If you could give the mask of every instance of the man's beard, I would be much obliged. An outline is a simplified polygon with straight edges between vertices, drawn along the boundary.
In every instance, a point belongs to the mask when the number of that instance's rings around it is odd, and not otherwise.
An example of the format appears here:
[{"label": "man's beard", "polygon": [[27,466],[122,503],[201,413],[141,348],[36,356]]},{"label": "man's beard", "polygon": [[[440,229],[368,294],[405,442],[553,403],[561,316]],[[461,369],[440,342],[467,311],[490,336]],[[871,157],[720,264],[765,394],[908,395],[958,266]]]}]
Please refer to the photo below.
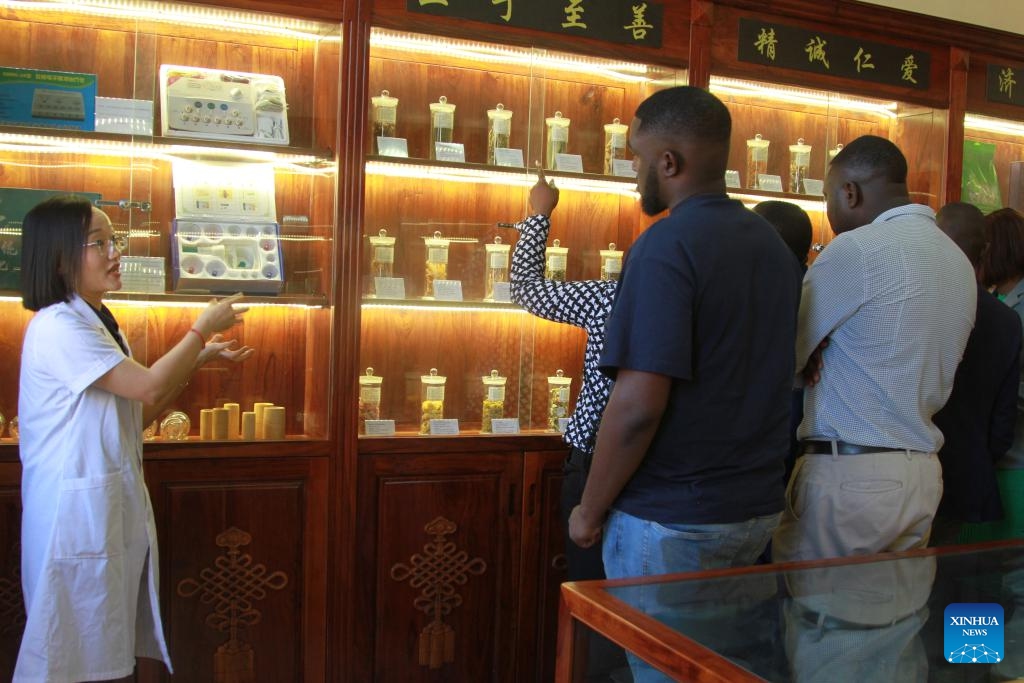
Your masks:
[{"label": "man's beard", "polygon": [[663,211],[668,207],[661,199],[659,195],[659,188],[656,175],[656,170],[651,163],[645,175],[644,183],[641,189],[641,208],[644,213],[649,216],[655,216]]}]

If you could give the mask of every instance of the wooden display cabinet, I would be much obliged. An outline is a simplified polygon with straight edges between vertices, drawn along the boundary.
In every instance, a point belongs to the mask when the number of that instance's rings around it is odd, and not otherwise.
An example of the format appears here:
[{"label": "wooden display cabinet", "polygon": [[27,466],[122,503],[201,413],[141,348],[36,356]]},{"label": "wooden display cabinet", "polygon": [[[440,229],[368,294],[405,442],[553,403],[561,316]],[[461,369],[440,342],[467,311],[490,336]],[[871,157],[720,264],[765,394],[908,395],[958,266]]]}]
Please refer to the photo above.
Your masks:
[{"label": "wooden display cabinet", "polygon": [[[248,295],[245,322],[226,335],[257,349],[244,365],[213,363],[202,369],[171,408],[187,413],[193,426],[188,441],[157,440],[145,444],[146,473],[159,529],[162,613],[177,680],[317,681],[326,679],[327,490],[332,438],[337,439],[332,395],[338,174],[341,24],[320,6],[304,8],[320,20],[180,4],[94,0],[71,5],[53,2],[0,2],[0,66],[96,73],[98,97],[137,100],[151,115],[152,133],[140,120],[124,122],[132,132],[85,131],[0,123],[0,187],[98,194],[118,233],[130,239],[123,256],[165,256],[165,280],[159,292],[143,293],[112,292],[106,301],[121,325],[136,358],[150,364],[184,336],[211,294],[174,292],[171,270],[172,222],[177,213],[172,168],[177,161],[262,164],[272,170],[285,278],[281,294]],[[161,136],[159,70],[162,63],[283,76],[285,83],[289,145]],[[0,678],[10,678],[24,622],[19,571],[20,507],[17,442],[5,430],[0,437]],[[286,407],[286,436],[282,442],[199,441],[200,409],[237,401],[247,411],[258,400]],[[31,313],[22,308],[16,278],[4,280],[0,298],[0,413],[11,419],[16,413],[21,344]],[[20,219],[8,213],[0,239],[5,258],[19,250]],[[167,680],[162,666],[143,665],[139,680]]]},{"label": "wooden display cabinet", "polygon": [[[911,172],[907,180],[912,200],[938,209],[943,203],[938,185],[943,159],[941,142],[945,139],[945,114],[932,109],[906,103],[858,97],[781,85],[717,77],[712,76],[710,90],[726,103],[734,120],[729,168],[736,171],[744,187],[730,189],[730,193],[751,205],[768,200],[781,200],[795,203],[808,212],[814,227],[813,244],[826,245],[833,236],[825,214],[825,200],[819,188],[823,184],[828,162],[844,143],[863,135],[875,135],[891,139],[905,152]],[[779,178],[779,188],[751,189],[751,176],[754,172],[748,143],[757,135],[769,142],[765,174]],[[794,150],[800,144],[810,147],[804,191],[793,192]]]},{"label": "wooden display cabinet", "polygon": [[[98,97],[138,101],[151,112],[153,136],[143,132],[144,122],[125,123],[134,133],[95,132],[0,124],[0,187],[96,193],[118,232],[130,240],[124,256],[164,256],[165,285],[160,293],[144,294],[112,292],[107,300],[140,362],[152,362],[184,335],[210,295],[173,292],[171,225],[177,214],[171,167],[178,160],[268,164],[273,170],[284,274],[282,294],[249,296],[247,322],[227,335],[256,348],[256,355],[240,368],[214,364],[204,368],[172,408],[190,416],[193,437],[199,436],[200,410],[236,401],[246,411],[258,400],[286,406],[288,438],[326,439],[329,427],[330,373],[309,370],[330,363],[335,219],[338,79],[340,39],[338,25],[294,19],[231,15],[181,5],[171,9],[152,3],[132,3],[140,19],[126,24],[126,13],[100,1],[67,11],[55,3],[0,3],[0,18],[6,39],[0,47],[0,66],[67,71],[70,67],[96,74]],[[161,136],[158,70],[162,63],[284,75],[290,140],[289,146]],[[14,277],[0,301],[6,361],[0,369],[0,412],[10,418],[15,414],[21,339],[29,315],[22,310]],[[18,250],[18,228],[8,215],[4,247]]]},{"label": "wooden display cabinet", "polygon": [[[866,26],[842,31],[796,19],[780,17],[716,4],[702,20],[712,22],[712,57],[707,87],[727,104],[733,119],[729,168],[737,171],[743,187],[729,190],[750,205],[766,200],[793,201],[808,211],[815,229],[813,242],[824,246],[833,236],[825,214],[825,202],[813,181],[823,181],[830,156],[838,147],[864,134],[876,135],[892,140],[908,158],[908,184],[911,200],[938,209],[945,201],[945,178],[950,80],[948,49],[879,40]],[[778,185],[769,189],[752,189],[748,142],[759,134],[770,143],[765,174],[779,178]],[[801,139],[810,148],[806,176],[813,184],[797,193],[791,181],[793,150]],[[877,72],[888,75],[885,83],[872,80]]]},{"label": "wooden display cabinet", "polygon": [[[684,69],[556,51],[517,42],[499,44],[376,28],[370,32],[368,99],[383,92],[398,100],[393,136],[407,140],[408,158],[380,155],[369,112],[361,255],[360,365],[381,378],[380,418],[394,420],[398,438],[366,436],[359,440],[357,527],[367,533],[357,549],[356,585],[361,587],[355,619],[356,680],[439,680],[546,681],[553,673],[557,588],[565,577],[564,536],[558,509],[566,447],[548,422],[548,376],[572,377],[571,396],[579,394],[586,337],[581,329],[537,319],[510,302],[490,301],[485,292],[486,246],[497,239],[514,247],[519,233],[506,225],[528,216],[527,197],[537,175],[526,169],[488,164],[488,110],[500,103],[512,114],[508,147],[521,150],[525,167],[546,162],[546,119],[558,113],[571,120],[566,153],[579,155],[581,170],[547,170],[561,190],[548,243],[568,248],[565,280],[599,279],[601,249],[625,249],[651,221],[641,213],[634,178],[605,174],[605,124],[630,121],[637,105],[656,89],[686,82]],[[445,377],[444,417],[459,419],[460,437],[414,436],[421,428],[421,377],[434,368]],[[522,435],[480,435],[484,378],[494,370],[506,378],[505,417],[518,418]],[[461,282],[462,301],[426,298],[427,238],[439,233],[449,241],[446,277]],[[442,97],[455,106],[453,142],[462,144],[463,159],[431,161],[430,103]],[[405,298],[382,295],[370,266],[376,255],[371,240],[383,230],[394,239],[393,277],[403,279]]]},{"label": "wooden display cabinet", "polygon": [[357,524],[362,533],[359,546],[356,649],[360,654],[354,681],[551,681],[558,587],[565,578],[564,536],[558,521],[559,491],[565,452],[529,450],[546,444],[536,437],[467,437],[452,445],[447,454],[434,453],[430,437],[399,440],[368,438],[361,443]]},{"label": "wooden display cabinet", "polygon": [[[508,146],[521,151],[524,164],[546,163],[546,119],[559,113],[571,121],[566,153],[579,155],[582,171],[548,170],[561,191],[548,242],[568,248],[566,280],[600,278],[600,251],[612,244],[624,250],[651,221],[640,213],[634,178],[604,174],[605,124],[630,120],[637,105],[655,89],[684,82],[684,70],[528,48],[374,29],[370,38],[369,91],[374,97],[385,90],[398,101],[394,136],[407,141],[408,158],[380,156],[375,139],[367,139],[363,248],[360,364],[382,378],[380,418],[394,420],[398,434],[416,433],[421,429],[420,378],[433,368],[446,377],[444,418],[458,418],[461,432],[480,432],[484,377],[494,370],[507,377],[505,417],[518,418],[521,431],[548,431],[547,378],[560,370],[573,379],[572,395],[579,393],[585,336],[579,329],[536,319],[512,304],[484,300],[486,246],[498,240],[514,246],[518,232],[506,226],[528,216],[527,195],[537,176],[525,168],[488,165],[488,110],[501,103],[512,116]],[[428,105],[442,97],[455,106],[453,143],[462,144],[463,158],[456,161],[430,161],[431,123]],[[395,239],[393,277],[403,279],[405,298],[381,298],[369,267],[374,256],[370,240],[383,230]],[[449,241],[446,278],[461,283],[461,301],[440,300],[427,290],[427,246],[424,239],[437,235]]]},{"label": "wooden display cabinet", "polygon": [[961,183],[958,187],[960,199],[976,205],[985,213],[1007,205],[1024,212],[1024,107],[1024,89],[1018,90],[1017,80],[1024,76],[1024,67],[1018,62],[983,54],[971,53],[966,86],[966,112],[963,118],[963,147]]}]

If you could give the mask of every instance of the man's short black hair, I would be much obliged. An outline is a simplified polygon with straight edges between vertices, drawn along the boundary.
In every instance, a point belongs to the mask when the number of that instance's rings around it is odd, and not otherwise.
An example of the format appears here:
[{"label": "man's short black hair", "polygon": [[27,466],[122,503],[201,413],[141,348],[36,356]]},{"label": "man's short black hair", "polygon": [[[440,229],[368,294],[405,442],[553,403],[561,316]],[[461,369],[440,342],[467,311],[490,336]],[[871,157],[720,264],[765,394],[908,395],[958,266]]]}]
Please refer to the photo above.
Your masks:
[{"label": "man's short black hair", "polygon": [[831,162],[830,167],[840,167],[866,180],[876,176],[883,176],[889,183],[906,184],[908,169],[906,158],[897,146],[888,139],[872,135],[865,135],[855,139],[844,147]]},{"label": "man's short black hair", "polygon": [[986,221],[984,215],[976,206],[963,202],[951,202],[943,206],[936,214],[936,221],[941,230],[957,244],[976,268],[979,264],[986,245]]},{"label": "man's short black hair", "polygon": [[36,311],[58,302],[67,302],[76,291],[82,252],[92,218],[92,204],[87,199],[72,195],[62,195],[45,200],[30,210],[25,216],[22,227],[21,280],[24,308]]},{"label": "man's short black hair", "polygon": [[636,111],[636,116],[639,120],[637,131],[669,139],[679,139],[719,146],[722,169],[707,169],[713,176],[724,175],[731,134],[731,117],[724,103],[708,91],[693,86],[677,86],[655,92],[640,104]]}]

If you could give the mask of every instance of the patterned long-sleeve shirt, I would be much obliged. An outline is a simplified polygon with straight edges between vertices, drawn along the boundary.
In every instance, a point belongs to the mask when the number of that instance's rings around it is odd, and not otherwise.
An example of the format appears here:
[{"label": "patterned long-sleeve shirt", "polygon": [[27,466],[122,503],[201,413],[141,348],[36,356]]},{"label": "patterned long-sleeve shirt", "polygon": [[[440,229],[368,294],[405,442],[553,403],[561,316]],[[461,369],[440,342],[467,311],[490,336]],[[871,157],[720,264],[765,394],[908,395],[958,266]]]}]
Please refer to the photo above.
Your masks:
[{"label": "patterned long-sleeve shirt", "polygon": [[583,384],[564,436],[566,442],[587,453],[593,452],[599,424],[610,394],[612,381],[598,370],[598,364],[605,341],[605,322],[611,309],[618,283],[614,281],[588,280],[563,282],[545,279],[545,247],[551,222],[545,215],[534,215],[517,224],[520,235],[511,259],[510,276],[512,300],[534,315],[555,322],[567,323],[584,329],[588,334],[584,357]]}]

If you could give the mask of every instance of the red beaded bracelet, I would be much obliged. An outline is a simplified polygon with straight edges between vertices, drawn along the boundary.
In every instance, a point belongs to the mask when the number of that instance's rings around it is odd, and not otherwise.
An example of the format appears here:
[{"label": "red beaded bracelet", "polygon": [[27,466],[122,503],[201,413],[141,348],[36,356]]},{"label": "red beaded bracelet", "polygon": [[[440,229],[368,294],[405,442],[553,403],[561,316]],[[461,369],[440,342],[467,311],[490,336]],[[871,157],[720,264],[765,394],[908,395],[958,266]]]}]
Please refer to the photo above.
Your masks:
[{"label": "red beaded bracelet", "polygon": [[189,331],[196,334],[199,338],[201,341],[201,343],[205,348],[206,340],[202,333],[197,330],[197,329],[193,327]]}]

